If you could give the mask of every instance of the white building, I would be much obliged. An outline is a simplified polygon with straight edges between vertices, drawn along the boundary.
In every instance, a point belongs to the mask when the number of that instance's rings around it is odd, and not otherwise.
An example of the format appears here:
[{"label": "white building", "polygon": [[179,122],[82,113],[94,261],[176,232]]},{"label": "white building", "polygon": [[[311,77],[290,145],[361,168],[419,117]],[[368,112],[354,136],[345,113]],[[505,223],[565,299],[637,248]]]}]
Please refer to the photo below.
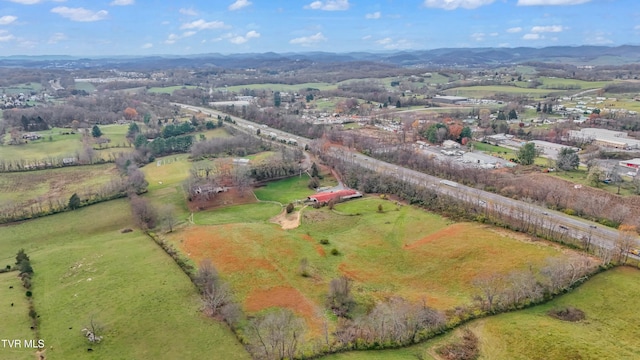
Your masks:
[{"label": "white building", "polygon": [[569,139],[586,142],[590,142],[596,145],[621,149],[640,149],[640,140],[628,137],[627,133],[618,131],[613,131],[604,129],[592,128],[585,128],[578,131],[569,131]]}]

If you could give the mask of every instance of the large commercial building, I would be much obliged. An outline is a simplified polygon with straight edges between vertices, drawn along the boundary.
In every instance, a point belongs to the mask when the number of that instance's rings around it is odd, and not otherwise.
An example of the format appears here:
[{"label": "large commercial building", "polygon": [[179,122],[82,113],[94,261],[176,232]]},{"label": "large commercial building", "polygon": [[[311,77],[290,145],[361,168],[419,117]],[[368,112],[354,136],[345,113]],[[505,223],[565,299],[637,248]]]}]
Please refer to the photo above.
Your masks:
[{"label": "large commercial building", "polygon": [[434,102],[442,103],[455,104],[459,104],[457,103],[468,101],[468,98],[464,97],[454,96],[436,96],[431,100]]},{"label": "large commercial building", "polygon": [[569,139],[586,142],[590,142],[596,145],[619,149],[640,149],[640,140],[628,137],[627,133],[623,132],[594,128],[585,128],[578,131],[569,131]]}]

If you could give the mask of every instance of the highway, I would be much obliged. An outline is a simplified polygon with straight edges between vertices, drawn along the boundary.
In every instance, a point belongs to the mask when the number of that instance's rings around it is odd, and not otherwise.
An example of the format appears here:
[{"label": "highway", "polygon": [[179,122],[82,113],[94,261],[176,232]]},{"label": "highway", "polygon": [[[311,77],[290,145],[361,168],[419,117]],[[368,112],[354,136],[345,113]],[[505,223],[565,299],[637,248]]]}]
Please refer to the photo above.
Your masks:
[{"label": "highway", "polygon": [[[532,224],[538,228],[549,230],[561,235],[567,239],[581,239],[586,237],[591,239],[591,245],[608,249],[615,249],[616,240],[619,236],[619,231],[582,219],[570,216],[558,211],[553,211],[541,206],[509,198],[493,193],[470,187],[451,181],[442,179],[366,156],[362,154],[342,148],[333,147],[328,155],[367,169],[393,176],[400,180],[418,185],[427,186],[437,193],[449,196],[470,203],[475,209],[484,208],[490,211],[499,212]],[[301,137],[272,128],[266,128],[262,125],[243,119],[232,116],[238,125],[245,128],[249,125],[264,132],[274,132],[278,137],[296,139],[300,147],[311,144],[312,140]],[[175,103],[173,104],[182,108],[215,116],[219,115],[223,117],[229,114],[207,108]]]}]

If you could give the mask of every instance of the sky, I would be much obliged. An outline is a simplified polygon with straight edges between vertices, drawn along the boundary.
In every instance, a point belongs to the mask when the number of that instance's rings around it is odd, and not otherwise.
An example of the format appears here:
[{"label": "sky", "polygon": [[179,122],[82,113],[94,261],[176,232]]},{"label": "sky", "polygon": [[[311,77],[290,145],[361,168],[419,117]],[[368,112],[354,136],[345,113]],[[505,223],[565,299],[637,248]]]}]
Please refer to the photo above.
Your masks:
[{"label": "sky", "polygon": [[230,54],[234,53],[295,52],[323,51],[330,52],[419,50],[458,47],[538,47],[568,45],[640,45],[640,2],[636,0],[190,0],[0,0],[0,56],[19,55],[67,55],[88,57],[118,55],[182,55],[212,53]]}]

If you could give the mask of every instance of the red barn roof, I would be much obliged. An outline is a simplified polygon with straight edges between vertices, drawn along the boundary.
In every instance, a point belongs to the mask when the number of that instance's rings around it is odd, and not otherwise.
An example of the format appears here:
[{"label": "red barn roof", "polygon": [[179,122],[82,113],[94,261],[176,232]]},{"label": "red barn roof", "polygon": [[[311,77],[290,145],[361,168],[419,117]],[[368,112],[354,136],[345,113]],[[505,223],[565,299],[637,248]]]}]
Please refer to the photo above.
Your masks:
[{"label": "red barn roof", "polygon": [[333,199],[338,199],[344,197],[356,195],[359,193],[356,190],[348,189],[345,190],[341,190],[329,192],[324,192],[313,195],[308,197],[309,200],[313,200],[320,203],[324,203],[329,201]]}]

